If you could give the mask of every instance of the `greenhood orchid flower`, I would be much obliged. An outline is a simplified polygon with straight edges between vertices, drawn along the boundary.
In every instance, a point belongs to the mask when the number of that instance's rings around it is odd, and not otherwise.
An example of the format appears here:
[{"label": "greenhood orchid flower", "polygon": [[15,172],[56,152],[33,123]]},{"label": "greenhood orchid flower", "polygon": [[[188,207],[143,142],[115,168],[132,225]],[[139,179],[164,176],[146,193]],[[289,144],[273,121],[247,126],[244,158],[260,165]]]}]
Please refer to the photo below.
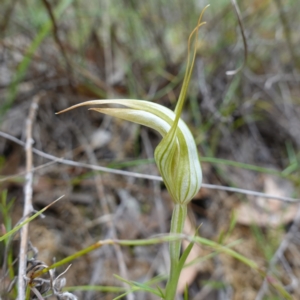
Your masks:
[{"label": "greenhood orchid flower", "polygon": [[126,108],[90,108],[92,110],[149,127],[159,132],[163,138],[155,151],[155,160],[167,188],[174,201],[179,204],[186,203],[191,200],[200,188],[202,178],[201,169],[196,146],[192,135],[186,124],[180,119],[176,120],[176,116],[174,112],[163,106],[152,102],[140,100],[118,99],[113,100],[96,100],[84,102],[71,107],[61,112],[63,112],[78,107],[88,105],[111,104],[120,104],[126,106]]},{"label": "greenhood orchid flower", "polygon": [[155,150],[154,156],[155,160],[168,191],[176,204],[186,204],[193,198],[200,188],[202,180],[202,174],[196,145],[193,136],[185,123],[180,118],[193,68],[196,52],[196,40],[193,50],[193,54],[190,58],[190,46],[192,37],[196,35],[199,27],[205,23],[200,23],[201,15],[198,24],[189,37],[188,48],[188,63],[184,78],[183,84],[177,105],[174,112],[163,106],[152,102],[141,100],[122,99],[104,100],[94,100],[85,102],[75,105],[58,113],[61,113],[77,107],[90,105],[116,104],[126,106],[123,108],[90,108],[92,110],[149,127],[159,132],[163,138]]},{"label": "greenhood orchid flower", "polygon": [[[58,113],[61,113],[77,107],[89,105],[118,105],[118,107],[101,108],[90,108],[92,110],[129,121],[152,128],[160,133],[163,138],[155,150],[154,157],[165,184],[175,204],[172,215],[170,230],[170,234],[178,234],[182,233],[187,213],[187,203],[193,198],[200,188],[202,180],[202,174],[196,145],[192,135],[186,124],[180,118],[186,96],[193,68],[196,54],[197,38],[197,33],[198,29],[203,23],[200,22],[203,13],[207,7],[201,13],[196,27],[190,35],[188,43],[188,53],[187,66],[180,95],[174,112],[167,108],[159,104],[143,100],[120,99],[106,100],[94,100],[85,102],[75,105]],[[170,272],[163,299],[168,300],[174,300],[180,273],[186,258],[191,250],[192,245],[187,248],[180,259],[181,240],[177,240],[169,243],[170,263]],[[193,54],[190,58],[190,48],[192,37],[196,37],[193,49]]]}]

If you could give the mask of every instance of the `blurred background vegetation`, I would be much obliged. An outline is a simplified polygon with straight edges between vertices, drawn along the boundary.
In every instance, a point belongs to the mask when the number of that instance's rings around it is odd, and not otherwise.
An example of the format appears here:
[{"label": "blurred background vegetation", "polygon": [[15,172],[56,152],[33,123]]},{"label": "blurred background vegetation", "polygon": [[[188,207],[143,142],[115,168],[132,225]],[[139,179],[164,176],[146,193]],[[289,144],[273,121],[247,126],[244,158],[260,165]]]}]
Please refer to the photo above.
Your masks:
[{"label": "blurred background vegetation", "polygon": [[[81,109],[57,117],[54,113],[71,105],[87,100],[103,98],[130,98],[154,101],[173,109],[178,97],[186,65],[188,36],[197,23],[200,12],[206,5],[211,4],[204,16],[206,23],[199,31],[199,43],[195,67],[183,116],[194,135],[203,164],[204,182],[261,191],[282,196],[299,198],[300,98],[300,2],[296,0],[266,0],[238,1],[244,27],[248,53],[246,65],[237,75],[229,76],[225,72],[239,68],[244,62],[244,45],[236,13],[230,0],[197,1],[169,0],[140,1],[136,0],[59,0],[2,0],[0,6],[0,130],[24,141],[25,125],[30,105],[35,96],[41,98],[33,130],[34,146],[44,152],[78,161],[148,174],[157,174],[153,159],[153,150],[160,139],[150,130]],[[100,175],[85,169],[55,163],[35,172],[33,205],[38,210],[64,193],[67,199],[51,209],[45,219],[34,221],[30,226],[31,241],[38,250],[42,260],[48,264],[96,241],[110,236],[109,230],[94,181]],[[245,243],[237,246],[236,250],[259,263],[261,267],[267,269],[295,219],[298,206],[203,189],[191,205],[195,226],[202,224],[199,235],[225,242],[245,238]],[[167,231],[171,203],[163,186],[150,181],[106,174],[100,176],[119,238],[140,238]],[[191,299],[277,299],[276,292],[265,287],[261,295],[263,278],[230,258],[221,256],[201,263],[189,283]],[[23,148],[0,136],[0,189],[6,200],[2,202],[0,221],[8,227],[8,215],[14,225],[22,215],[25,156]],[[119,285],[112,275],[119,272],[113,254],[108,249],[75,262],[67,274],[68,285]],[[276,276],[297,299],[300,295],[298,280],[300,274],[299,255],[299,234],[296,230],[295,240],[289,240],[288,246],[274,262]],[[164,272],[159,263],[151,264],[159,254],[164,259],[156,246],[150,249],[125,249],[124,253],[130,279],[142,281]],[[112,299],[112,293],[81,292],[80,299]],[[34,166],[45,164],[47,159],[34,156]],[[137,299],[153,299],[143,294]],[[12,246],[11,250],[16,256],[17,247]],[[201,256],[210,251],[202,248]],[[3,207],[13,201],[8,210]]]}]

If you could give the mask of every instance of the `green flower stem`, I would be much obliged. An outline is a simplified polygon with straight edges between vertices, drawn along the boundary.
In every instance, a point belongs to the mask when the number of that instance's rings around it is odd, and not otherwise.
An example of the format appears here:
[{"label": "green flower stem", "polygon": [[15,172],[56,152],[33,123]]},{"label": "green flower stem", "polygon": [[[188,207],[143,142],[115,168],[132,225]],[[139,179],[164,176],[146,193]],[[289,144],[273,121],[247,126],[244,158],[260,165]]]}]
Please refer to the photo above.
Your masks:
[{"label": "green flower stem", "polygon": [[[166,288],[166,293],[165,300],[174,300],[176,293],[179,278],[180,274],[179,266],[179,262],[181,246],[181,239],[176,241],[170,242],[169,250],[170,256],[170,270],[168,282]],[[175,204],[172,216],[170,234],[180,234],[182,233],[187,213],[187,204]]]}]

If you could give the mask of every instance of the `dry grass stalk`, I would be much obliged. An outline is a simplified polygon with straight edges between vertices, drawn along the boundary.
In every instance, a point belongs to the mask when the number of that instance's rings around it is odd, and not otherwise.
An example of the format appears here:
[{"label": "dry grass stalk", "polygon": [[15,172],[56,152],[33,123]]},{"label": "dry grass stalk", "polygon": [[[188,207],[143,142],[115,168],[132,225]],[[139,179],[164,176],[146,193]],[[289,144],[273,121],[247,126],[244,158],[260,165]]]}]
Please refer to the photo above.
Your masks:
[{"label": "dry grass stalk", "polygon": [[[41,94],[35,96],[33,100],[30,108],[28,117],[26,121],[26,144],[25,148],[26,154],[26,179],[24,189],[24,203],[23,216],[27,216],[33,211],[32,200],[32,188],[33,174],[32,170],[33,162],[32,145],[33,141],[32,136],[32,132],[33,124],[38,106],[39,101],[41,97]],[[18,282],[18,299],[21,300],[25,299],[25,287],[26,289],[24,277],[26,276],[27,258],[28,238],[29,224],[27,224],[20,230],[20,242],[19,259]]]}]

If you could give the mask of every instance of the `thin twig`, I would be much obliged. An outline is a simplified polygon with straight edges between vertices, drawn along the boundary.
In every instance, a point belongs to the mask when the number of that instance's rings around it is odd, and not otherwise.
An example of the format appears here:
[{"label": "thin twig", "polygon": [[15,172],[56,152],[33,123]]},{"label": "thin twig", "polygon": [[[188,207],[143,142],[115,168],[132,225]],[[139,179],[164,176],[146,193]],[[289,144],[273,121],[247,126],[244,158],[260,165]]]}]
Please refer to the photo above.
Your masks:
[{"label": "thin twig", "polygon": [[52,28],[53,34],[54,39],[64,58],[66,63],[69,75],[69,77],[72,72],[72,68],[64,47],[60,38],[59,37],[58,32],[58,28],[55,16],[51,6],[48,0],[42,0],[43,3],[51,20],[52,24]]},{"label": "thin twig", "polygon": [[234,75],[241,71],[246,64],[247,60],[248,52],[247,41],[245,36],[243,23],[242,21],[242,17],[237,3],[236,0],[231,0],[231,2],[235,10],[237,16],[240,29],[242,37],[244,48],[244,60],[241,66],[238,68],[234,70],[228,71],[227,70],[226,75],[230,75],[228,76]]},{"label": "thin twig", "polygon": [[[97,171],[105,172],[125,176],[129,176],[142,179],[153,180],[158,181],[162,181],[162,177],[153,175],[142,174],[140,173],[121,170],[114,169],[101,166],[93,165],[85,163],[81,163],[66,159],[57,157],[53,155],[46,153],[32,147],[32,152],[40,156],[57,162],[63,164],[78,167],[85,168]],[[275,195],[258,192],[255,191],[225,186],[202,183],[202,187],[209,189],[218,190],[243,194],[258,197],[274,199],[287,202],[296,203],[300,202],[300,199],[287,197],[283,197]],[[4,132],[0,131],[0,136],[10,140],[22,146],[26,146],[24,142]]]},{"label": "thin twig", "polygon": [[[30,109],[28,117],[26,121],[26,142],[25,146],[26,156],[26,178],[24,189],[24,203],[23,216],[27,216],[33,211],[32,200],[32,186],[33,176],[32,167],[33,163],[32,146],[33,141],[32,136],[32,132],[33,122],[35,118],[36,111],[38,107],[38,103],[41,95],[36,95],[33,100]],[[23,226],[20,232],[20,242],[19,259],[18,282],[18,300],[25,300],[25,283],[24,278],[26,274],[27,260],[28,233],[29,228],[28,223]]]}]

